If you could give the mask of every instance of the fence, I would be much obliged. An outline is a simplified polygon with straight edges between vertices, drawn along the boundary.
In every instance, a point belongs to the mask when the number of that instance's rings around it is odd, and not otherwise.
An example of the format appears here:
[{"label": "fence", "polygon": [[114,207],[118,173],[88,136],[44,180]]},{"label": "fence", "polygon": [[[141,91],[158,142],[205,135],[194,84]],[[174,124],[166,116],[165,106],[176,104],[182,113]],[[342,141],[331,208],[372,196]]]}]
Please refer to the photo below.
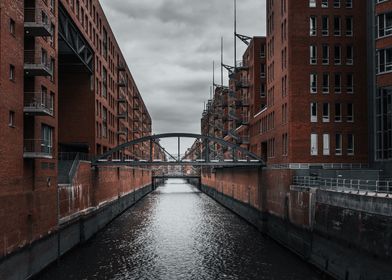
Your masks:
[{"label": "fence", "polygon": [[355,192],[359,193],[363,192],[368,193],[370,192],[375,194],[380,193],[392,194],[392,181],[380,180],[368,180],[354,179],[332,178],[306,177],[295,176],[293,179],[293,185],[303,186],[316,188],[328,190],[341,191]]}]

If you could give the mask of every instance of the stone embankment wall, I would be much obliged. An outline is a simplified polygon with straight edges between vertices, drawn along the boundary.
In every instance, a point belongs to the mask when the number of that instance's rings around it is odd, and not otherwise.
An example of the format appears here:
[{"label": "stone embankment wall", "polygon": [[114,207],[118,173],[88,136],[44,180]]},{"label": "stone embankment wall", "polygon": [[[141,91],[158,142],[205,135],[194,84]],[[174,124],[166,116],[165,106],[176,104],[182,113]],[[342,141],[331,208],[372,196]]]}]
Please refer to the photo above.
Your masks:
[{"label": "stone embankment wall", "polygon": [[[71,184],[58,186],[58,195],[51,196],[45,203],[51,205],[51,210],[58,216],[57,222],[52,231],[44,232],[36,239],[29,239],[27,234],[23,239],[19,233],[15,239],[14,251],[4,251],[0,258],[0,279],[9,280],[27,279],[36,274],[69,250],[88,239],[119,215],[153,190],[150,171],[127,168],[104,168],[94,169],[89,162],[81,162]],[[7,217],[6,221],[11,222],[11,218]]]},{"label": "stone embankment wall", "polygon": [[392,274],[392,197],[378,196],[369,196],[338,192],[326,191],[292,185],[294,170],[252,169],[219,169],[212,173],[204,172],[202,179],[202,190],[222,204],[235,212],[254,225],[261,231],[291,250],[329,275],[337,279],[375,279],[389,279]]}]

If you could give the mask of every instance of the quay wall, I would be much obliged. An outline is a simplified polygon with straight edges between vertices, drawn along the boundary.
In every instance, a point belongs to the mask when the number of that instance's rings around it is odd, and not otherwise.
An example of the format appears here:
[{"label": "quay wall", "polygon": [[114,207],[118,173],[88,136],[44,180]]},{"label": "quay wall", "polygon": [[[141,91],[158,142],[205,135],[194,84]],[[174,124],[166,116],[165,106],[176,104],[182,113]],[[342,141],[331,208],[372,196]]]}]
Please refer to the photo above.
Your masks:
[{"label": "quay wall", "polygon": [[392,197],[358,195],[360,194],[326,191],[292,185],[292,179],[295,171],[278,169],[217,169],[213,172],[203,172],[201,189],[205,193],[252,224],[265,234],[315,266],[326,274],[336,279],[352,280],[369,279],[389,279],[392,274]]},{"label": "quay wall", "polygon": [[119,168],[105,168],[93,169],[90,162],[81,162],[71,184],[59,185],[57,196],[52,196],[46,202],[51,205],[51,209],[58,217],[54,226],[52,221],[51,231],[42,232],[38,239],[31,240],[27,234],[23,239],[15,239],[16,244],[13,249],[0,256],[0,279],[9,280],[20,280],[29,279],[74,247],[90,238],[110,222],[153,190],[150,171],[123,167]]}]

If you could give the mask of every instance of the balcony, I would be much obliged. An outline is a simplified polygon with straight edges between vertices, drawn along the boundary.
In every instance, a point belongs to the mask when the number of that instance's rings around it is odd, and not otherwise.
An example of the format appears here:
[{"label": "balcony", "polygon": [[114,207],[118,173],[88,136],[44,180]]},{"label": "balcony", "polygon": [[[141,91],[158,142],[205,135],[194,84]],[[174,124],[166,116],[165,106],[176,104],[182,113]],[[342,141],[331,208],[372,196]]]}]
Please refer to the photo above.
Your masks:
[{"label": "balcony", "polygon": [[224,100],[221,100],[221,107],[223,108],[228,107],[228,102],[225,98]]},{"label": "balcony", "polygon": [[126,103],[127,101],[126,97],[124,96],[126,95],[121,95],[123,94],[119,95],[118,99],[117,100],[118,103]]},{"label": "balcony", "polygon": [[238,118],[237,114],[235,110],[230,110],[228,114],[229,115],[229,119],[232,120],[239,120],[239,116]]},{"label": "balcony", "polygon": [[53,101],[53,97],[52,99],[50,95],[41,92],[35,93],[26,92],[25,95],[24,109],[24,113],[27,115],[42,116],[54,116]]},{"label": "balcony", "polygon": [[47,58],[44,57],[43,54],[38,52],[39,51],[31,50],[26,50],[24,53],[24,69],[25,75],[30,77],[39,76],[52,76],[52,71],[50,65]]},{"label": "balcony", "polygon": [[240,60],[241,61],[237,61],[236,66],[238,70],[248,70],[249,68],[249,67],[246,61]]},{"label": "balcony", "polygon": [[250,144],[250,137],[248,136],[241,136],[240,142],[242,143],[240,144],[246,144],[244,145]]},{"label": "balcony", "polygon": [[125,128],[127,127],[121,125],[118,129],[117,131],[117,135],[127,135],[128,133],[128,128]]},{"label": "balcony", "polygon": [[48,141],[40,139],[27,139],[29,140],[24,140],[24,152],[23,157],[27,159],[51,159],[53,158],[52,153],[53,152],[52,148],[52,144]]},{"label": "balcony", "polygon": [[249,81],[246,79],[242,79],[236,82],[236,87],[239,88],[249,88],[250,86]]},{"label": "balcony", "polygon": [[241,124],[244,125],[249,125],[250,121],[249,123],[249,117],[247,116],[243,116],[241,120]]},{"label": "balcony", "polygon": [[124,112],[120,112],[117,114],[117,118],[120,119],[126,119],[128,114],[125,110]]},{"label": "balcony", "polygon": [[244,107],[249,107],[250,105],[249,106],[249,101],[247,100],[237,100],[235,101],[235,105],[237,108]]},{"label": "balcony", "polygon": [[126,66],[124,62],[120,62],[117,68],[119,72],[123,72],[126,71]]},{"label": "balcony", "polygon": [[26,36],[37,37],[43,37],[52,36],[52,32],[50,22],[51,22],[48,17],[42,10],[34,8],[25,8],[24,13],[24,28]]},{"label": "balcony", "polygon": [[118,87],[122,88],[127,87],[128,83],[126,80],[127,79],[120,79],[118,82]]}]

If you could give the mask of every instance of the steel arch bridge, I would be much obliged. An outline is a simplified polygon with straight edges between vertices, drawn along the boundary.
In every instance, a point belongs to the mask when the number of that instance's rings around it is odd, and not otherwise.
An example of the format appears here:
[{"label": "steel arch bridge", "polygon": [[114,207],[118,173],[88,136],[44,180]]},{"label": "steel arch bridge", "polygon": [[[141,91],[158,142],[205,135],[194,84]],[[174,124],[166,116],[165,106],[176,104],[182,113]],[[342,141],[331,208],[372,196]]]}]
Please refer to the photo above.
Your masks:
[{"label": "steel arch bridge", "polygon": [[[261,158],[247,150],[237,145],[215,137],[205,135],[186,133],[168,133],[164,134],[160,134],[143,137],[120,145],[96,158],[92,163],[93,166],[136,166],[140,167],[157,166],[184,166],[207,167],[264,167],[265,163]],[[160,144],[161,139],[177,139],[178,143],[178,155],[173,155],[166,151]],[[147,149],[147,153],[140,157],[128,157],[124,156],[126,150],[141,146],[142,145]],[[184,155],[180,155],[181,139],[190,138],[195,140],[194,146]],[[154,151],[158,148],[165,153],[164,157],[156,157]]]}]

